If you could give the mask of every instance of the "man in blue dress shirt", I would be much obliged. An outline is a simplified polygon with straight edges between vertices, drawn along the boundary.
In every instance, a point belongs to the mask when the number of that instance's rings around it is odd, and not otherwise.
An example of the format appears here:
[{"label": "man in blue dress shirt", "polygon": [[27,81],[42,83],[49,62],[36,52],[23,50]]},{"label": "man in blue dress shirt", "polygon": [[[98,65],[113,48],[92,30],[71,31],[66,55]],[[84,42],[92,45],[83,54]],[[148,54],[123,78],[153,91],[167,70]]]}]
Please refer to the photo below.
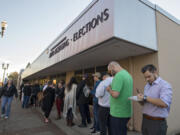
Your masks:
[{"label": "man in blue dress shirt", "polygon": [[166,135],[167,129],[167,124],[166,119],[168,116],[170,110],[170,106],[172,101],[172,89],[171,85],[160,77],[158,76],[156,67],[153,65],[146,65],[141,70],[144,76],[147,83],[144,89],[144,94],[139,93],[138,96],[138,98],[142,100],[141,104],[143,105],[143,109],[142,114],[143,112],[142,130],[142,134],[145,135]]}]

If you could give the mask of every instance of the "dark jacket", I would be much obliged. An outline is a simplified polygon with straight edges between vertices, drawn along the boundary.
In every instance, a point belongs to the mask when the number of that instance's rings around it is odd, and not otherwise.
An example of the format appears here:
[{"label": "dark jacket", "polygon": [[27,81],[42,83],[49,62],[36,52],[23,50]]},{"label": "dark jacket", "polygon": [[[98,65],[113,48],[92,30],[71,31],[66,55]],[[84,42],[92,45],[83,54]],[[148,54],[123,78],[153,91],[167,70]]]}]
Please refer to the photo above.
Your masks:
[{"label": "dark jacket", "polygon": [[78,105],[83,104],[88,104],[89,102],[89,97],[85,97],[84,92],[83,94],[83,89],[86,84],[86,82],[87,81],[83,80],[78,84],[77,88],[76,97],[77,103]]},{"label": "dark jacket", "polygon": [[11,85],[8,89],[8,85],[5,85],[2,89],[0,96],[0,97],[3,96],[11,97],[15,95],[17,97],[18,97],[17,90],[15,86],[13,85]]},{"label": "dark jacket", "polygon": [[45,91],[43,93],[44,99],[43,97],[42,109],[43,111],[50,110],[51,110],[51,109],[53,106],[53,104],[55,100],[55,89],[50,87],[47,87]]},{"label": "dark jacket", "polygon": [[32,86],[32,89],[31,94],[33,95],[37,95],[40,91],[40,86],[38,84],[34,84],[36,85]]},{"label": "dark jacket", "polygon": [[24,96],[31,96],[31,87],[26,85],[27,86],[24,86],[23,90]]},{"label": "dark jacket", "polygon": [[55,91],[57,98],[63,99],[64,97],[64,92],[65,88],[63,87],[61,88],[56,88],[56,91]]},{"label": "dark jacket", "polygon": [[93,102],[97,104],[98,104],[98,99],[95,95],[96,93],[96,89],[100,83],[102,81],[98,80],[98,82],[97,80],[94,86],[93,90],[91,90],[91,94],[93,95]]}]

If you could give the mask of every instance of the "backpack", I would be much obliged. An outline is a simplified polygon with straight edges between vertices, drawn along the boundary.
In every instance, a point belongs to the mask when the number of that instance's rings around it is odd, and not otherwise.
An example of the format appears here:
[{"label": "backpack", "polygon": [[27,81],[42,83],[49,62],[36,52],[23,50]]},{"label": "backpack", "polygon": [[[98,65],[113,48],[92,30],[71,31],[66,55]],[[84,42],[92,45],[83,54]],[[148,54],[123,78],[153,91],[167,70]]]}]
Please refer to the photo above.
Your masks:
[{"label": "backpack", "polygon": [[85,97],[89,97],[90,91],[89,87],[86,85],[85,85],[83,89],[83,93]]}]

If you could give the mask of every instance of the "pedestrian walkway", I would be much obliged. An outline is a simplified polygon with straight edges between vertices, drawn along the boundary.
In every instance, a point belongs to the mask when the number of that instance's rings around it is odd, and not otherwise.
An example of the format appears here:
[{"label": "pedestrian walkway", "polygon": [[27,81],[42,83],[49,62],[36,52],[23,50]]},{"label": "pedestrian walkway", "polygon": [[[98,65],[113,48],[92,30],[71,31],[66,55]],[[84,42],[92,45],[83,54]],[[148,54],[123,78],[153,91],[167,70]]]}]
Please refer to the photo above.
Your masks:
[{"label": "pedestrian walkway", "polygon": [[[7,120],[3,119],[0,119],[0,135],[87,135],[90,133],[90,129],[89,128],[93,125],[88,125],[88,127],[86,128],[78,128],[80,127],[76,126],[80,124],[80,118],[79,116],[77,120],[75,120],[75,123],[76,125],[72,127],[67,127],[66,124],[65,119],[57,120],[55,120],[56,114],[56,110],[55,105],[50,115],[51,122],[47,124],[44,123],[44,121],[41,109],[39,108],[34,108],[22,109],[21,106],[20,101],[14,100],[12,104],[11,112],[11,116]],[[140,135],[140,133],[132,132],[128,132],[128,135]]]},{"label": "pedestrian walkway", "polygon": [[0,121],[0,135],[66,135],[61,129],[56,126],[57,125],[52,123],[48,124],[48,125],[43,122],[43,118],[42,116],[36,109],[32,108],[26,109],[22,109],[21,106],[20,101],[14,100],[12,104],[11,112],[11,116],[6,120],[1,118]]},{"label": "pedestrian walkway", "polygon": [[[92,127],[92,125],[87,125],[87,128],[79,128],[78,125],[79,125],[81,120],[80,115],[78,115],[78,119],[74,120],[75,126],[71,127],[66,126],[66,122],[65,119],[57,120],[55,120],[57,115],[56,109],[55,106],[54,106],[52,111],[50,115],[50,120],[51,118],[52,123],[56,124],[57,127],[61,129],[68,135],[91,135],[90,132],[90,127]],[[126,135],[141,135],[141,133],[135,132],[128,132],[128,134]],[[38,111],[42,113],[41,109],[37,109],[40,110]]]}]

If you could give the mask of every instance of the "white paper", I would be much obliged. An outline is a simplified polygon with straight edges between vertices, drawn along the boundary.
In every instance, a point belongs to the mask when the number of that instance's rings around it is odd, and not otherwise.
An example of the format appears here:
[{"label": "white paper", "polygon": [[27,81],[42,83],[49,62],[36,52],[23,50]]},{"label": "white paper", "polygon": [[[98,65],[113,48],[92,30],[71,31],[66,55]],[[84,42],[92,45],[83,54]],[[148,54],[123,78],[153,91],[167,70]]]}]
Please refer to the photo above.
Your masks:
[{"label": "white paper", "polygon": [[128,98],[129,100],[138,101],[142,101],[140,98],[139,100],[137,96],[132,96]]}]

